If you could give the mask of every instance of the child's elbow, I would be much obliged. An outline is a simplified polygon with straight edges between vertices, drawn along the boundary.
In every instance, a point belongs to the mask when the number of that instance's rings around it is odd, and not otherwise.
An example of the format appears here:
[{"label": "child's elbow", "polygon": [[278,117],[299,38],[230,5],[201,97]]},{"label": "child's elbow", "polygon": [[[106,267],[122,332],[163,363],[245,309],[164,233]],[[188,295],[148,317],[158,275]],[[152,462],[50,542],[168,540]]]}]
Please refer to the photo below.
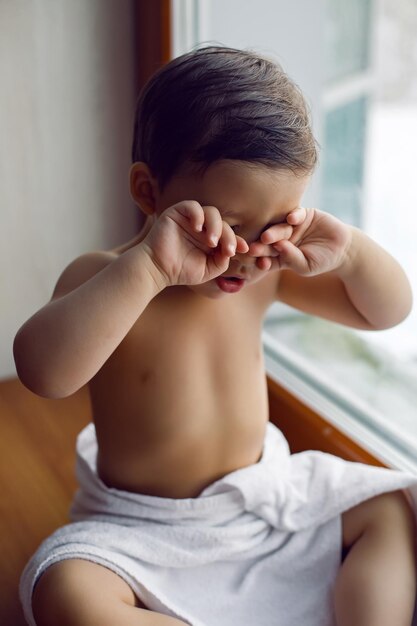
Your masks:
[{"label": "child's elbow", "polygon": [[396,301],[396,305],[391,311],[387,312],[387,315],[382,315],[382,320],[378,323],[374,324],[374,330],[386,330],[394,327],[405,321],[410,314],[412,310],[413,306],[413,301],[411,292],[409,298],[405,298],[400,301]]},{"label": "child's elbow", "polygon": [[72,394],[73,392],[56,385],[52,382],[51,377],[39,361],[33,358],[29,358],[29,355],[33,355],[34,351],[30,349],[27,337],[23,327],[16,334],[13,344],[13,354],[17,375],[24,386],[36,395],[50,399],[58,399],[66,397]]},{"label": "child's elbow", "polygon": [[399,309],[398,313],[398,317],[396,321],[393,325],[394,327],[407,319],[411,312],[413,308],[413,295],[410,287],[406,294],[398,305]]},{"label": "child's elbow", "polygon": [[391,326],[396,326],[405,320],[410,314],[413,308],[413,293],[411,285],[408,277],[404,274],[404,285],[402,291],[401,297],[398,298],[397,302],[398,312],[398,316],[396,322]]}]

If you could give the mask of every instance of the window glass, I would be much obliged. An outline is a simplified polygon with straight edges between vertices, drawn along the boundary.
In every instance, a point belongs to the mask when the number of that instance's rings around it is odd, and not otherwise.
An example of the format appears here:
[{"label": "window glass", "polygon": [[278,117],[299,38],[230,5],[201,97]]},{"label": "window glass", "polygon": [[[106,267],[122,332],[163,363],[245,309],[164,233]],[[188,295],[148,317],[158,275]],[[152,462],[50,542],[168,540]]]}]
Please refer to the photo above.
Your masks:
[{"label": "window glass", "polygon": [[353,225],[362,227],[362,196],[364,167],[367,97],[361,96],[328,112],[325,117],[325,135],[324,140],[322,206],[323,210],[333,213],[341,219]]},{"label": "window glass", "polygon": [[368,67],[369,60],[370,42],[369,37],[371,10],[371,0],[326,0],[326,77],[328,82],[339,80],[356,72],[362,71]]}]

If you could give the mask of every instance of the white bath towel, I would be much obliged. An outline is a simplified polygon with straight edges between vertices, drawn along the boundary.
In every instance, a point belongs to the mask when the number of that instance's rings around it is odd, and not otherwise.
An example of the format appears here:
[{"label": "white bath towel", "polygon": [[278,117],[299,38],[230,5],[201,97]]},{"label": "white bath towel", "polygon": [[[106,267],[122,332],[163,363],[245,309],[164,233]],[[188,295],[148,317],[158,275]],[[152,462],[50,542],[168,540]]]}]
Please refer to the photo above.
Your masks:
[{"label": "white bath towel", "polygon": [[53,563],[70,558],[84,558],[101,564],[118,573],[149,608],[177,617],[194,626],[334,626],[332,594],[335,580],[341,564],[341,513],[359,503],[381,493],[408,488],[417,513],[417,476],[345,461],[328,454],[312,451],[291,455],[285,438],[273,424],[268,422],[262,456],[258,463],[233,472],[210,485],[197,498],[173,499],[137,494],[106,487],[96,474],[97,443],[93,423],[82,430],[77,441],[77,474],[80,486],[72,507],[71,516],[73,522],[58,530],[42,544],[23,572],[19,592],[29,626],[35,626],[31,605],[32,591],[39,576]]}]

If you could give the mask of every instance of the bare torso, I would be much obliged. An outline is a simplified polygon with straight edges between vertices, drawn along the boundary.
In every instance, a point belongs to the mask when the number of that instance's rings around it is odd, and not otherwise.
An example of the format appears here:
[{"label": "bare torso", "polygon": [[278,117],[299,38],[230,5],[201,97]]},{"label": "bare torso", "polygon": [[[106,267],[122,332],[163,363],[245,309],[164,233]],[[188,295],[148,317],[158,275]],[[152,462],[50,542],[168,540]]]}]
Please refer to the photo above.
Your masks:
[{"label": "bare torso", "polygon": [[93,413],[100,450],[98,464],[100,477],[109,486],[156,496],[178,498],[196,497],[206,486],[231,471],[257,462],[261,454],[268,409],[266,385],[261,342],[261,326],[265,311],[274,298],[277,276],[275,272],[238,293],[220,300],[212,300],[196,295],[186,287],[170,287],[153,299],[126,337],[89,384]]}]

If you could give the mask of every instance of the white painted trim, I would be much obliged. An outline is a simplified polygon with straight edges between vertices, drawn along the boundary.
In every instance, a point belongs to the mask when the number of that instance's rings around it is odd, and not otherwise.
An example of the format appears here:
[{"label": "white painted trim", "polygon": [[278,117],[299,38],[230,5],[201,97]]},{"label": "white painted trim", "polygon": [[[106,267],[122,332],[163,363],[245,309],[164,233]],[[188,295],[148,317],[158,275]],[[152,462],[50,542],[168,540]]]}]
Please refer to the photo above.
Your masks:
[{"label": "white painted trim", "polygon": [[196,40],[199,44],[201,42],[208,43],[211,39],[211,9],[210,0],[195,0],[196,4]]},{"label": "white painted trim", "polygon": [[195,24],[194,20],[195,6],[195,0],[171,0],[172,18],[172,56],[176,57],[184,53],[193,47],[195,39]]},{"label": "white painted trim", "polygon": [[208,36],[208,3],[203,0],[171,0],[172,18],[172,28],[171,32],[172,40],[172,56],[176,57],[187,52],[196,46],[203,38]]},{"label": "white painted trim", "polygon": [[210,38],[210,5],[209,0],[171,0],[172,16],[172,56],[176,57],[187,52],[202,42],[207,42]]}]

